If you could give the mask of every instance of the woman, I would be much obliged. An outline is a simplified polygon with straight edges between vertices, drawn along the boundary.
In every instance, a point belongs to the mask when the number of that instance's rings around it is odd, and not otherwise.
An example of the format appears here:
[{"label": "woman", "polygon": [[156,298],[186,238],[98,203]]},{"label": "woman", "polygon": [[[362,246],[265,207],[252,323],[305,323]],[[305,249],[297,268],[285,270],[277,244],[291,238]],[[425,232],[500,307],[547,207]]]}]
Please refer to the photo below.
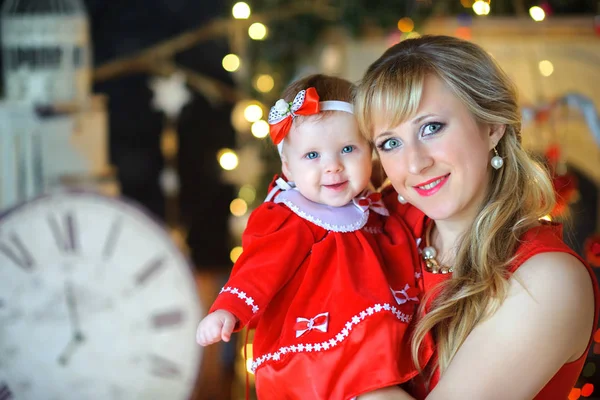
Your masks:
[{"label": "woman", "polygon": [[427,339],[433,334],[437,350],[423,368],[423,379],[409,388],[417,398],[440,399],[566,399],[582,368],[597,318],[598,288],[591,271],[577,255],[562,242],[561,225],[544,223],[539,219],[553,209],[554,201],[552,186],[544,169],[524,152],[520,143],[520,115],[513,84],[483,48],[466,41],[446,36],[426,36],[401,42],[387,50],[368,70],[357,92],[355,106],[361,129],[375,145],[383,167],[396,193],[386,196],[396,213],[387,221],[391,232],[394,224],[408,224],[420,245],[423,259],[416,273],[421,276],[425,296],[412,340],[413,358],[432,351]]}]

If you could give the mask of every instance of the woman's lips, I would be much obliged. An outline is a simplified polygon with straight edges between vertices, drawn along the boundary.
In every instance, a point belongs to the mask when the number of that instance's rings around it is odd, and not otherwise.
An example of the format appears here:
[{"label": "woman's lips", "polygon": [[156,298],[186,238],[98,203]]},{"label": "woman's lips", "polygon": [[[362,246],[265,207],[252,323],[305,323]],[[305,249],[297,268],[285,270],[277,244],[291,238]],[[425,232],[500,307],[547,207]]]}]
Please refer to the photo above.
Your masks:
[{"label": "woman's lips", "polygon": [[430,196],[434,194],[442,188],[447,181],[450,174],[435,178],[422,183],[413,187],[418,194],[422,196]]}]

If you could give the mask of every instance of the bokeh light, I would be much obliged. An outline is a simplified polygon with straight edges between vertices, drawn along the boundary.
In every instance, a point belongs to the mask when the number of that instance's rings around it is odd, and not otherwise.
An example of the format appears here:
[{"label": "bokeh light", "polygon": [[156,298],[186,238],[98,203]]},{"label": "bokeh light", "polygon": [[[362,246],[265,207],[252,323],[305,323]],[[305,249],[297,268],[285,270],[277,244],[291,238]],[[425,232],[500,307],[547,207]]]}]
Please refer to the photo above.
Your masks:
[{"label": "bokeh light", "polygon": [[463,39],[468,40],[472,39],[472,32],[470,27],[466,26],[461,26],[456,29],[455,35],[460,38]]},{"label": "bokeh light", "polygon": [[252,40],[263,40],[267,35],[267,27],[263,24],[259,22],[258,22],[251,24],[248,30],[248,34]]},{"label": "bokeh light", "polygon": [[594,392],[594,385],[590,383],[585,383],[581,389],[581,393],[583,397],[587,397],[591,396]]},{"label": "bokeh light", "polygon": [[232,8],[232,14],[234,18],[239,19],[247,19],[251,15],[251,11],[250,7],[247,3],[243,2],[237,2]]},{"label": "bokeh light", "polygon": [[230,210],[231,214],[238,217],[242,216],[247,212],[248,208],[246,201],[240,198],[235,198],[237,199],[232,200],[230,204]]},{"label": "bokeh light", "polygon": [[241,187],[238,192],[238,197],[246,201],[246,203],[250,204],[254,202],[256,198],[256,189],[251,185],[246,184]]},{"label": "bokeh light", "polygon": [[532,19],[537,22],[543,21],[545,18],[545,12],[541,7],[537,6],[534,6],[529,9],[529,13]]},{"label": "bokeh light", "polygon": [[230,252],[230,258],[233,263],[235,263],[243,251],[241,246],[235,246]]},{"label": "bokeh light", "polygon": [[588,362],[583,369],[582,374],[585,377],[590,377],[594,375],[596,371],[596,367],[595,363],[591,362]]},{"label": "bokeh light", "polygon": [[490,11],[490,6],[488,2],[482,0],[478,0],[473,3],[472,8],[474,12],[478,15],[488,15]]},{"label": "bokeh light", "polygon": [[261,107],[257,104],[251,104],[246,107],[244,111],[244,115],[245,119],[249,122],[255,122],[261,119],[263,115],[263,111]]},{"label": "bokeh light", "polygon": [[405,18],[400,19],[397,24],[399,30],[404,33],[408,33],[413,31],[414,27],[414,23],[412,19],[408,17],[403,17]]},{"label": "bokeh light", "polygon": [[241,63],[239,58],[237,55],[233,54],[227,54],[222,60],[222,65],[225,70],[229,72],[233,72],[239,69]]},{"label": "bokeh light", "polygon": [[594,340],[596,343],[600,343],[600,329],[597,329],[595,333],[594,334]]},{"label": "bokeh light", "polygon": [[253,373],[251,368],[252,366],[253,360],[252,358],[248,358],[246,361],[246,369],[248,373],[253,375],[255,373]]},{"label": "bokeh light", "polygon": [[222,149],[217,153],[217,158],[221,167],[226,170],[232,170],[237,167],[239,162],[238,157],[234,151],[230,149]]},{"label": "bokeh light", "polygon": [[576,400],[580,398],[581,396],[581,389],[579,388],[573,388],[570,393],[568,397],[568,400]]},{"label": "bokeh light", "polygon": [[544,60],[539,62],[539,68],[540,72],[543,76],[548,77],[553,74],[554,69],[553,65],[550,61],[546,60]]},{"label": "bokeh light", "polygon": [[260,74],[255,80],[254,85],[255,87],[259,92],[266,93],[270,92],[273,89],[274,85],[274,80],[272,76],[267,74]]},{"label": "bokeh light", "polygon": [[264,120],[258,120],[252,124],[251,129],[252,134],[257,138],[264,138],[269,134],[270,130],[270,128],[268,122]]}]

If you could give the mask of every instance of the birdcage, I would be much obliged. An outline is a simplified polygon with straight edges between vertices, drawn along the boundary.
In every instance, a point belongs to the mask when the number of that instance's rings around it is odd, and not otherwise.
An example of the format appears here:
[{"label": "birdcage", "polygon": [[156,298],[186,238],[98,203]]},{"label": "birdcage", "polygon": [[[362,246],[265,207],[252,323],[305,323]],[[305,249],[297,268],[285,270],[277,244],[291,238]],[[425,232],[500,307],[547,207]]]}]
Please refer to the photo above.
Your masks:
[{"label": "birdcage", "polygon": [[5,100],[47,104],[81,102],[89,98],[91,90],[91,54],[89,40],[89,26],[86,12],[81,0],[6,0],[1,11],[0,18],[3,58]]}]

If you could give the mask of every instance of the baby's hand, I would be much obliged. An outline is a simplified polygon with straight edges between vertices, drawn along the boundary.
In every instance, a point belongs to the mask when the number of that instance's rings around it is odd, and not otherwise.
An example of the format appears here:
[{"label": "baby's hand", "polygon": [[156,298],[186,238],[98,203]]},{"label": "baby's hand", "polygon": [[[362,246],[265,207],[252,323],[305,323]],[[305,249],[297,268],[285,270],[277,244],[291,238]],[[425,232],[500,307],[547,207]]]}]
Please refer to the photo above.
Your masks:
[{"label": "baby's hand", "polygon": [[225,310],[216,310],[205,317],[199,324],[196,335],[197,343],[202,346],[206,346],[217,342],[221,340],[229,342],[232,333],[238,320],[233,314]]}]

